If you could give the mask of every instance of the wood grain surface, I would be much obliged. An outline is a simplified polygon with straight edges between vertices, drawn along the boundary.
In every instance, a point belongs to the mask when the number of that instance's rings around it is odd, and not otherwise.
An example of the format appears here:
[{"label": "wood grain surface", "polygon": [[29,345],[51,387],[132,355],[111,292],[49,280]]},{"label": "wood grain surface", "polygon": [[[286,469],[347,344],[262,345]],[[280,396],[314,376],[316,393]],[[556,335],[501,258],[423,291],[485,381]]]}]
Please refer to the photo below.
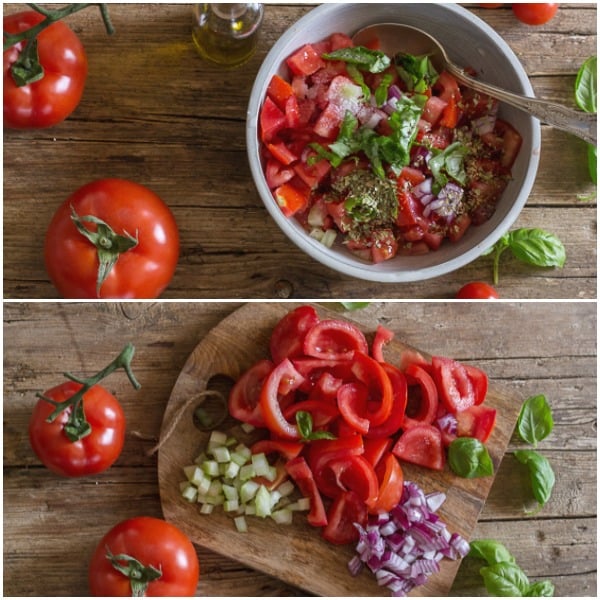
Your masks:
[{"label": "wood grain surface", "polygon": [[[183,4],[114,4],[109,8],[117,32],[109,38],[95,9],[81,11],[68,20],[83,42],[89,57],[89,75],[84,96],[73,116],[59,126],[43,131],[4,131],[4,297],[20,299],[57,298],[43,264],[43,239],[49,222],[58,205],[85,182],[108,176],[121,177],[147,185],[171,206],[180,228],[182,247],[176,275],[163,297],[172,299],[245,298],[283,299],[288,298],[453,298],[460,287],[471,280],[492,281],[491,259],[484,257],[451,274],[421,283],[379,285],[342,276],[305,255],[284,236],[263,206],[252,181],[246,155],[245,119],[249,93],[262,61],[279,36],[312,8],[307,4],[266,4],[262,35],[256,55],[242,68],[226,72],[197,56],[191,40],[191,6]],[[526,206],[513,227],[539,227],[555,234],[566,244],[567,260],[563,269],[531,268],[506,255],[502,259],[499,289],[502,298],[596,298],[596,192],[587,172],[585,143],[544,125],[540,169]],[[596,52],[597,36],[596,4],[562,4],[558,15],[548,24],[533,28],[515,21],[508,4],[498,10],[485,10],[472,3],[466,7],[494,28],[512,48],[527,71],[537,96],[574,107],[573,92],[576,73],[583,61]],[[3,4],[4,15],[22,9],[23,5]]]},{"label": "wood grain surface", "polygon": [[[4,559],[3,591],[5,596],[79,596],[87,594],[87,567],[98,540],[118,521],[138,515],[162,516],[156,455],[146,455],[157,440],[171,393],[197,344],[241,305],[227,302],[181,303],[33,303],[4,301],[3,545]],[[556,587],[556,596],[596,596],[597,534],[597,378],[596,302],[449,303],[404,303],[376,301],[360,311],[339,314],[360,323],[365,331],[374,331],[380,322],[393,330],[398,340],[432,353],[450,356],[484,368],[494,384],[522,398],[544,393],[553,408],[555,431],[537,447],[550,461],[558,478],[549,503],[534,516],[525,511],[532,503],[526,474],[511,452],[525,446],[513,435],[475,529],[472,538],[493,538],[505,543],[532,581],[550,579]],[[43,467],[30,448],[27,436],[27,423],[36,400],[35,393],[59,384],[65,369],[80,375],[91,375],[109,362],[128,341],[136,345],[133,367],[143,389],[134,392],[124,374],[114,374],[105,384],[122,402],[129,427],[124,452],[110,470],[95,477],[74,480],[57,477]],[[287,577],[267,574],[198,544],[202,575],[197,596],[282,596],[307,595],[306,589],[285,582]],[[463,560],[449,594],[453,596],[487,595],[478,572],[479,564]]]},{"label": "wood grain surface", "polygon": [[[374,596],[380,592],[372,575],[365,570],[357,579],[350,576],[346,565],[354,553],[352,546],[334,547],[321,538],[319,530],[308,525],[304,515],[297,515],[291,527],[282,527],[269,520],[249,518],[251,535],[238,533],[233,529],[232,518],[219,509],[207,517],[199,514],[199,506],[183,500],[179,489],[183,467],[193,463],[194,458],[206,447],[210,433],[198,431],[193,418],[194,410],[203,401],[189,402],[211,387],[211,381],[225,378],[233,382],[254,363],[270,356],[268,351],[270,334],[276,324],[290,309],[288,305],[249,304],[230,315],[201,340],[187,361],[173,389],[165,413],[161,435],[172,432],[159,451],[158,471],[162,506],[165,517],[186,532],[193,541],[319,595],[330,596]],[[495,477],[469,480],[455,476],[447,465],[440,473],[403,464],[405,480],[415,482],[427,493],[439,491],[447,495],[440,514],[450,531],[459,533],[469,540]],[[487,445],[496,473],[510,439],[523,398],[508,389],[492,384],[487,395],[486,404],[498,410],[497,426]],[[448,594],[460,561],[443,561],[441,572],[430,578],[426,585],[416,588],[414,595],[443,596]],[[386,360],[392,364],[399,364],[401,351],[407,347],[402,341],[394,339],[385,349]],[[221,429],[247,443],[239,424],[232,422]],[[319,309],[320,318],[337,318],[336,314]],[[372,339],[373,331],[364,331],[368,339]],[[295,565],[292,570],[282,565]],[[172,431],[174,419],[178,426]]]}]

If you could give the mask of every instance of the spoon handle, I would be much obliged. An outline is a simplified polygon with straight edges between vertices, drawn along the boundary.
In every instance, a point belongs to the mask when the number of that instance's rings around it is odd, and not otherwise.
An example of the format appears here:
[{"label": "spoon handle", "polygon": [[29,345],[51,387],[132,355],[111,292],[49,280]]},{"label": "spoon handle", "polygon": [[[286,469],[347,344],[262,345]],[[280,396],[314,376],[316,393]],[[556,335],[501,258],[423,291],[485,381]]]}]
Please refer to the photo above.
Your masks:
[{"label": "spoon handle", "polygon": [[465,74],[463,70],[452,64],[448,64],[446,69],[462,83],[479,92],[484,93],[530,114],[543,122],[574,135],[593,145],[597,145],[597,114],[578,111],[550,102],[516,94],[479,81]]}]

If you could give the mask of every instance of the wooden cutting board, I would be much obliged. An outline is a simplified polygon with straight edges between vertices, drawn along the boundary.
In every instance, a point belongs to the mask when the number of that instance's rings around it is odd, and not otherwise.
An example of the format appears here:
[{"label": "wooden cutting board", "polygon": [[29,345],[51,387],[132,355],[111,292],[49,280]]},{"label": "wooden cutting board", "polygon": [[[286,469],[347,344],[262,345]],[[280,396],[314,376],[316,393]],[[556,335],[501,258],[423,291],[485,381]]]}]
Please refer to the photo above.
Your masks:
[{"label": "wooden cutting board", "polygon": [[[250,303],[237,310],[218,324],[197,346],[186,363],[174,386],[164,415],[161,437],[171,428],[176,417],[176,427],[159,450],[158,467],[160,494],[164,517],[182,529],[195,543],[267,573],[314,594],[328,596],[376,596],[385,593],[375,582],[373,575],[365,569],[358,577],[352,577],[347,570],[347,563],[353,553],[352,547],[335,547],[322,539],[318,530],[308,525],[303,513],[296,514],[292,526],[278,525],[268,519],[248,518],[249,533],[237,533],[230,517],[219,508],[210,515],[199,515],[197,504],[190,504],[180,496],[179,483],[184,480],[182,468],[191,463],[205,446],[209,434],[195,426],[193,412],[201,400],[182,410],[190,398],[207,389],[223,389],[223,381],[236,379],[257,360],[268,356],[268,343],[271,331],[280,318],[296,306],[290,304]],[[470,539],[494,479],[490,477],[470,480],[457,477],[446,467],[441,473],[407,465],[403,465],[405,479],[417,482],[426,493],[442,490],[448,497],[439,512],[451,531]],[[498,410],[497,425],[487,445],[497,472],[513,431],[522,399],[516,394],[491,382],[486,403]],[[411,595],[420,596],[444,596],[448,594],[460,562],[444,559],[439,573],[431,577],[426,585],[416,588]],[[386,360],[394,365],[406,345],[394,339],[385,349]],[[245,435],[233,419],[228,419],[219,428],[243,440]],[[315,306],[321,317],[347,318],[330,312],[319,306]],[[357,323],[371,341],[373,333]]]}]

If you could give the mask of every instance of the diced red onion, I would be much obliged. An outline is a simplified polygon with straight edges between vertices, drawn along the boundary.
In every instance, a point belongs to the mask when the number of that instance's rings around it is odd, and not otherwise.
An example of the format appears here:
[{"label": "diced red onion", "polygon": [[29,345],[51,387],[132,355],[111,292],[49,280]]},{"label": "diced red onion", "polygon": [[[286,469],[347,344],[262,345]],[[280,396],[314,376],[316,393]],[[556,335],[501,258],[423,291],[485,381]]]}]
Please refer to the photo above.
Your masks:
[{"label": "diced red onion", "polygon": [[403,93],[399,86],[395,84],[393,84],[389,86],[388,91],[388,99],[390,99],[394,98],[397,100],[401,98],[403,94]]},{"label": "diced red onion", "polygon": [[483,116],[473,120],[471,124],[474,131],[479,135],[484,135],[490,133],[494,130],[496,119],[495,115],[487,114]]},{"label": "diced red onion", "polygon": [[378,584],[386,588],[395,596],[405,596],[416,586],[424,584],[430,575],[439,571],[441,560],[445,557],[452,559],[463,558],[469,551],[469,543],[457,533],[450,533],[436,512],[447,497],[441,492],[434,492],[426,495],[414,482],[405,482],[401,502],[388,513],[381,515],[370,515],[367,527],[355,524],[359,534],[359,540],[356,546],[356,553],[348,564],[349,572],[354,575],[360,572],[362,565],[366,565],[375,575]]},{"label": "diced red onion", "polygon": [[420,183],[412,187],[412,193],[417,199],[421,199],[425,196],[432,195],[432,185],[433,181],[431,177],[428,177]]}]

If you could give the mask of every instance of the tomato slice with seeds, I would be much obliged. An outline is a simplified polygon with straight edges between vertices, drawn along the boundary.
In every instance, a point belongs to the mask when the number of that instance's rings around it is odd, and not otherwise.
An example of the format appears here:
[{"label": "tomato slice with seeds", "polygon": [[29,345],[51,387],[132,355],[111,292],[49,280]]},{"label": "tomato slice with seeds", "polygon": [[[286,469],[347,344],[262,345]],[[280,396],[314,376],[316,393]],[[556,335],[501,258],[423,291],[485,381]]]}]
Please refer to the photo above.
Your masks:
[{"label": "tomato slice with seeds", "polygon": [[303,380],[302,376],[294,367],[289,359],[284,359],[266,378],[260,394],[260,407],[266,427],[275,435],[284,439],[300,439],[300,434],[296,425],[287,421],[282,413],[281,398],[300,386]]},{"label": "tomato slice with seeds", "polygon": [[355,352],[351,368],[356,378],[368,387],[370,394],[367,404],[367,411],[366,416],[372,426],[382,425],[390,416],[393,404],[393,390],[390,380],[381,364],[366,354],[359,352]]},{"label": "tomato slice with seeds", "polygon": [[364,527],[367,521],[368,515],[366,507],[357,494],[351,491],[340,493],[331,506],[327,515],[328,523],[324,528],[322,534],[323,538],[332,544],[339,545],[349,544],[358,540],[359,534],[354,524],[357,523]]},{"label": "tomato slice with seeds", "polygon": [[450,358],[433,356],[432,359],[432,368],[433,376],[440,393],[440,398],[450,413],[455,414],[470,407],[475,404],[475,390],[471,379],[465,366],[459,362]]},{"label": "tomato slice with seeds", "polygon": [[403,432],[391,452],[401,460],[414,464],[435,470],[442,470],[445,464],[445,457],[440,430],[436,426],[425,424],[421,424]]},{"label": "tomato slice with seeds", "polygon": [[274,368],[274,364],[270,360],[264,359],[259,361],[243,373],[231,389],[228,401],[229,414],[239,420],[250,424],[256,427],[264,427],[265,424],[260,407],[260,396],[265,380]]},{"label": "tomato slice with seeds", "polygon": [[351,382],[343,385],[339,388],[337,396],[338,409],[345,421],[359,433],[364,434],[368,432],[370,423],[366,417],[367,407],[367,401],[369,394],[368,388],[363,384],[359,382]]},{"label": "tomato slice with seeds", "polygon": [[275,326],[271,334],[269,345],[270,353],[273,360],[276,364],[280,363],[283,359],[299,357],[303,355],[303,350],[304,338],[306,334],[313,326],[319,322],[319,318],[315,310],[312,306],[306,305],[297,308],[287,313]]},{"label": "tomato slice with seeds", "polygon": [[392,408],[388,419],[379,425],[369,427],[369,430],[365,436],[367,438],[375,438],[388,437],[396,434],[403,425],[405,418],[405,413],[407,402],[407,383],[405,375],[397,368],[387,363],[382,363],[382,366],[389,378],[392,388]]},{"label": "tomato slice with seeds", "polygon": [[317,487],[311,470],[306,461],[301,455],[285,463],[285,468],[289,475],[294,481],[304,496],[310,498],[311,507],[307,518],[309,523],[314,526],[323,526],[327,524],[327,516],[321,495]]},{"label": "tomato slice with seeds", "polygon": [[405,430],[420,424],[432,424],[436,416],[438,409],[438,391],[435,383],[432,377],[425,369],[418,365],[413,363],[408,366],[405,371],[408,387],[408,396],[406,412],[403,426]]},{"label": "tomato slice with seeds", "polygon": [[328,319],[319,322],[308,331],[304,341],[304,353],[309,356],[325,359],[350,360],[356,351],[367,354],[369,350],[367,341],[361,330],[350,322],[334,319]]}]

